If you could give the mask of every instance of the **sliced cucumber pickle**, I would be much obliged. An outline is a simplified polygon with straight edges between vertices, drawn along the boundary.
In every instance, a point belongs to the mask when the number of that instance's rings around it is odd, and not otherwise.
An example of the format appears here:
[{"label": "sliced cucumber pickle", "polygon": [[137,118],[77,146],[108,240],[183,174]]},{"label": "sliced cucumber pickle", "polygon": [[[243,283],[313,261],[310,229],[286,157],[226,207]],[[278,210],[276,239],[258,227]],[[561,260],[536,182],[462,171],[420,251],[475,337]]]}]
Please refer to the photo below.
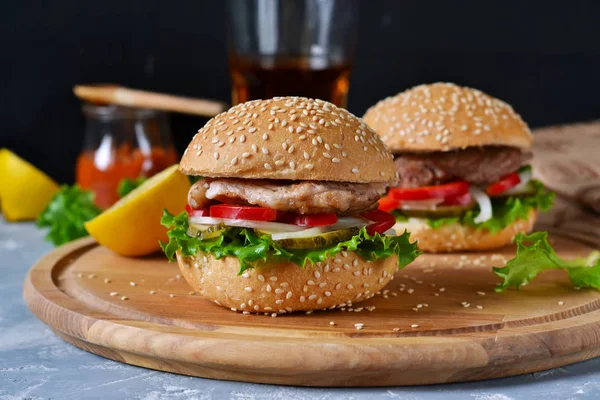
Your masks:
[{"label": "sliced cucumber pickle", "polygon": [[456,205],[448,206],[439,206],[434,209],[412,209],[400,210],[403,214],[409,217],[424,218],[432,218],[451,217],[455,217],[460,216],[466,212],[474,207],[476,203],[471,204],[473,205],[465,206]]},{"label": "sliced cucumber pickle", "polygon": [[196,237],[202,240],[217,238],[225,231],[226,227],[224,224],[213,225],[205,228],[201,228],[198,226],[194,226],[190,225],[188,229],[188,235],[193,236],[191,237]]},{"label": "sliced cucumber pickle", "polygon": [[328,232],[313,236],[301,238],[297,238],[281,239],[274,242],[285,248],[294,249],[316,249],[328,247],[335,245],[340,242],[348,240],[358,233],[359,233],[361,227],[352,227]]}]

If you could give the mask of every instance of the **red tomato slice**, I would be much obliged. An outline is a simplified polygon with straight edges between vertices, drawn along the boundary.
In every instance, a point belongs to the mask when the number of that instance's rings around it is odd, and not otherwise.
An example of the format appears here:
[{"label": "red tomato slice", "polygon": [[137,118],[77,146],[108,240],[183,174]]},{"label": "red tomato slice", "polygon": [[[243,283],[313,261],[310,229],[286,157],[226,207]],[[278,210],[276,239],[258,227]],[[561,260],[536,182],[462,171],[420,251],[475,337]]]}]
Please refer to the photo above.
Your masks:
[{"label": "red tomato slice", "polygon": [[444,205],[455,205],[464,206],[469,205],[473,202],[473,198],[469,192],[468,192],[461,195],[445,198],[443,203],[441,204]]},{"label": "red tomato slice", "polygon": [[326,226],[336,224],[338,219],[336,214],[330,213],[325,213],[323,214],[315,214],[297,215],[291,223],[300,226],[307,227]]},{"label": "red tomato slice", "polygon": [[365,227],[369,235],[373,235],[376,233],[382,234],[386,231],[391,228],[395,225],[396,221],[395,217],[391,214],[387,212],[380,210],[374,210],[361,214],[362,217],[376,222]]},{"label": "red tomato slice", "polygon": [[509,189],[519,184],[521,181],[519,174],[515,172],[505,176],[497,182],[487,187],[486,191],[488,195],[493,196],[500,194]]},{"label": "red tomato slice", "polygon": [[224,204],[219,204],[217,205],[210,206],[210,216],[216,218],[239,219],[259,221],[274,221],[277,217],[277,210],[252,206],[244,206]]},{"label": "red tomato slice", "polygon": [[199,209],[193,209],[188,203],[185,208],[189,216],[208,216],[210,215],[209,208]]},{"label": "red tomato slice", "polygon": [[397,200],[424,200],[434,198],[444,198],[461,195],[469,191],[470,184],[466,181],[459,180],[447,184],[432,186],[427,186],[416,188],[391,188],[388,195]]},{"label": "red tomato slice", "polygon": [[399,201],[395,199],[390,196],[385,196],[379,200],[379,204],[378,209],[384,211],[391,211],[398,208],[399,206]]}]

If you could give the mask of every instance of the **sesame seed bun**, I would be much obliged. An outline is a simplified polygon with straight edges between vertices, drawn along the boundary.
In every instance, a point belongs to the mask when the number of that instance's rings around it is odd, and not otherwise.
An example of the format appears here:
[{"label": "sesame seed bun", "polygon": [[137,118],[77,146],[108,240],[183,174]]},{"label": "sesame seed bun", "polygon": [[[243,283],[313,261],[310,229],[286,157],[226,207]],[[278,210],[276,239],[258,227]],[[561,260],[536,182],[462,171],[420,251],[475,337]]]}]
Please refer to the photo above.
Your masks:
[{"label": "sesame seed bun", "polygon": [[211,177],[230,177],[256,179],[312,180],[367,183],[383,182],[396,183],[397,176],[392,157],[379,137],[360,119],[347,111],[327,102],[299,97],[279,97],[274,99],[249,101],[238,105],[210,120],[194,137],[185,152],[180,163],[180,169],[184,174]]},{"label": "sesame seed bun", "polygon": [[383,100],[368,109],[363,118],[380,136],[394,154],[413,151],[445,151],[465,148],[471,146],[501,145],[527,149],[531,147],[532,137],[529,127],[513,109],[510,105],[478,90],[449,83],[435,83],[418,86]]},{"label": "sesame seed bun", "polygon": [[397,223],[394,228],[398,234],[402,234],[407,229],[410,233],[410,241],[418,240],[418,248],[423,251],[431,253],[438,253],[464,251],[480,251],[493,249],[502,247],[512,243],[517,233],[530,233],[537,218],[537,211],[531,210],[526,220],[518,220],[497,233],[491,233],[484,229],[477,229],[457,223],[448,224],[439,228],[431,228],[424,219],[418,218],[410,218],[407,222]]},{"label": "sesame seed bun", "polygon": [[284,313],[296,311],[306,311],[341,307],[362,301],[371,297],[391,280],[398,267],[397,256],[370,262],[364,260],[353,252],[343,252],[325,262],[300,268],[291,262],[282,262],[269,266],[262,266],[258,269],[248,269],[241,275],[237,275],[240,268],[239,260],[234,257],[226,257],[219,260],[209,253],[199,254],[194,257],[182,257],[178,251],[177,257],[182,274],[190,285],[199,293],[211,301],[236,311],[256,313]]}]

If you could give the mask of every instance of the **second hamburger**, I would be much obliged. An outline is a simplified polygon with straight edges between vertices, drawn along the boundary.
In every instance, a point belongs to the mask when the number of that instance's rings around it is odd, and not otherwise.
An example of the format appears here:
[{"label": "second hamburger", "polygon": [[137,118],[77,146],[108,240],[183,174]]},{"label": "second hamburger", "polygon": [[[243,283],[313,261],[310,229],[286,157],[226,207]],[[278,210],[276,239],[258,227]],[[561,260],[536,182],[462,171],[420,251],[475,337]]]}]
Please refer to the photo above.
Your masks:
[{"label": "second hamburger", "polygon": [[529,164],[532,135],[527,125],[510,105],[478,90],[447,83],[436,83],[416,87],[381,101],[367,111],[363,119],[379,134],[395,156],[396,167],[399,175],[399,185],[389,191],[389,195],[380,201],[380,209],[394,213],[398,221],[395,227],[397,231],[410,230],[412,239],[418,239],[419,249],[430,252],[449,252],[463,250],[482,250],[500,247],[510,243],[517,233],[531,231],[539,210],[547,210],[552,202],[552,193],[548,193],[540,182],[533,179]]}]

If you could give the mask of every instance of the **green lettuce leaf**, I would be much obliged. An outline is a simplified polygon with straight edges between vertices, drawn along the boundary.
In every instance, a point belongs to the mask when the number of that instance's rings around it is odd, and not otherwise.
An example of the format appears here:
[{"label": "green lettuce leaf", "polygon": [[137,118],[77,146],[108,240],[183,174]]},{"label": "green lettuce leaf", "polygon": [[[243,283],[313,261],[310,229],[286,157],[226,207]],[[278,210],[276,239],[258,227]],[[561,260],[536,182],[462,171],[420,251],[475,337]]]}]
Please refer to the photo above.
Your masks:
[{"label": "green lettuce leaf", "polygon": [[82,189],[78,185],[71,186],[63,185],[60,191],[55,195],[37,220],[37,227],[50,227],[49,231],[45,239],[57,246],[61,245],[81,237],[88,236],[84,223],[92,219],[102,212],[94,203],[94,193],[90,191]]},{"label": "green lettuce leaf", "polygon": [[120,181],[117,190],[117,192],[120,198],[124,197],[143,183],[149,178],[146,177],[139,177],[135,179],[125,178]]},{"label": "green lettuce leaf", "polygon": [[194,256],[199,252],[211,253],[218,259],[228,256],[237,257],[240,261],[240,275],[246,269],[255,267],[267,262],[281,260],[290,261],[303,268],[309,260],[312,263],[320,262],[342,251],[353,251],[366,260],[375,260],[398,255],[398,267],[402,268],[416,259],[421,253],[417,248],[416,243],[410,243],[408,233],[400,236],[369,235],[364,228],[349,240],[341,242],[334,246],[320,249],[289,249],[281,247],[271,239],[270,235],[259,235],[252,229],[232,227],[228,228],[217,238],[206,240],[202,240],[188,235],[188,216],[185,211],[175,217],[165,209],[160,223],[171,229],[167,233],[169,239],[168,243],[161,243],[161,247],[170,261],[174,261],[176,251],[180,249],[182,256]]},{"label": "green lettuce leaf", "polygon": [[[477,229],[485,229],[493,233],[497,233],[513,223],[517,220],[525,220],[532,209],[544,211],[549,210],[553,202],[555,195],[553,192],[547,191],[542,183],[536,179],[530,181],[535,188],[535,193],[527,196],[516,197],[500,197],[492,198],[493,217],[487,221],[482,223],[475,223],[475,219],[479,213],[478,206],[459,217],[427,218],[427,224],[433,228],[439,228],[456,222],[473,227]],[[401,215],[407,217],[397,210],[395,216]]]},{"label": "green lettuce leaf", "polygon": [[496,291],[500,292],[510,287],[519,288],[528,284],[540,273],[549,269],[561,269],[566,271],[571,282],[576,287],[588,287],[600,289],[600,252],[594,251],[586,258],[579,258],[568,260],[558,257],[547,239],[547,232],[536,232],[529,235],[518,234],[515,239],[517,250],[515,258],[509,260],[503,268],[493,268],[494,273],[502,279],[502,283],[497,286]]}]

